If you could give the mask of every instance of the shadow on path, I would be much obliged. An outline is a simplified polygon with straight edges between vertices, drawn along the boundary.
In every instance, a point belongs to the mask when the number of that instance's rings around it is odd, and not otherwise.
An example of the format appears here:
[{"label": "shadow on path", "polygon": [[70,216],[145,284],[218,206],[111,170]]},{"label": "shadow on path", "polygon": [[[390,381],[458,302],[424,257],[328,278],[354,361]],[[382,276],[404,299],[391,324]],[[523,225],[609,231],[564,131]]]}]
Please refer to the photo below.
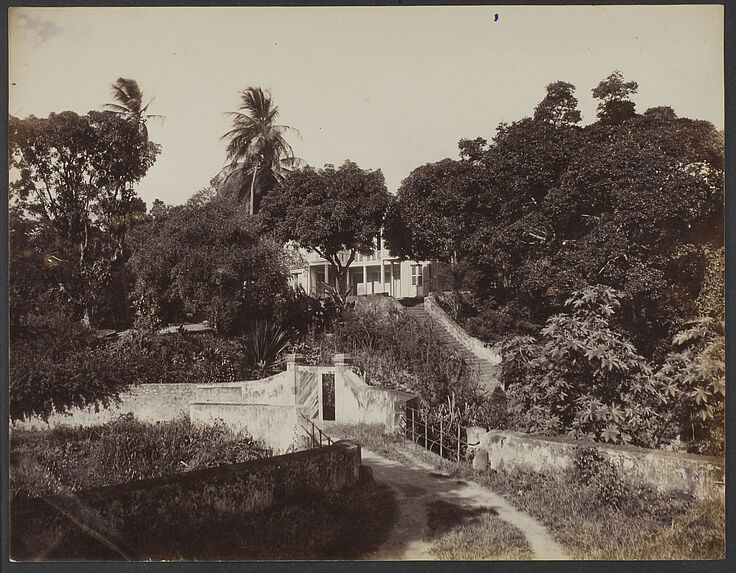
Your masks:
[{"label": "shadow on path", "polygon": [[361,447],[363,464],[371,467],[376,481],[389,485],[395,492],[398,509],[397,519],[389,540],[364,558],[375,560],[430,560],[435,558],[430,554],[431,544],[428,540],[429,534],[427,509],[430,504],[440,503],[461,505],[465,514],[475,509],[479,512],[492,512],[501,519],[516,527],[526,535],[535,559],[544,560],[563,560],[568,558],[564,551],[552,538],[545,528],[532,517],[516,509],[502,497],[472,481],[460,480],[391,460]]}]

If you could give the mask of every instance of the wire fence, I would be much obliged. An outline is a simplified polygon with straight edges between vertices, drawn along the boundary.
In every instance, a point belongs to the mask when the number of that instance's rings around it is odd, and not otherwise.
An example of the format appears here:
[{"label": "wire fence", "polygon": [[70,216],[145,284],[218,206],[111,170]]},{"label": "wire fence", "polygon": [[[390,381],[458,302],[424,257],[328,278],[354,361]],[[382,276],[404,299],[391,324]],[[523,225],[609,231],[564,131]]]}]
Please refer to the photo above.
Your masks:
[{"label": "wire fence", "polygon": [[467,437],[467,429],[456,421],[441,414],[406,406],[405,411],[405,435],[416,444],[437,454],[442,458],[458,463],[469,461],[469,448],[478,445],[469,443]]}]

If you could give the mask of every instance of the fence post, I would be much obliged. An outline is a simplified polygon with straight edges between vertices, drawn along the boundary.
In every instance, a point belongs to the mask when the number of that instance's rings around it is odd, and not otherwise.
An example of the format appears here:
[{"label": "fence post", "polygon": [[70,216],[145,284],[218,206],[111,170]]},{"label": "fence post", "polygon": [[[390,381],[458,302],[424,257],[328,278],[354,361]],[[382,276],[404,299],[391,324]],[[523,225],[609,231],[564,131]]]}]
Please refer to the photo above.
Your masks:
[{"label": "fence post", "polygon": [[411,420],[412,436],[412,440],[415,444],[415,428],[414,409],[410,407],[411,415]]},{"label": "fence post", "polygon": [[461,451],[460,453],[461,447],[461,427],[459,423],[458,425],[457,438],[457,463],[459,464],[460,463]]},{"label": "fence post", "polygon": [[440,448],[439,453],[441,459],[443,456],[443,420],[444,419],[440,418]]},{"label": "fence post", "polygon": [[321,429],[317,429],[319,430],[319,446],[322,447],[322,431]]}]

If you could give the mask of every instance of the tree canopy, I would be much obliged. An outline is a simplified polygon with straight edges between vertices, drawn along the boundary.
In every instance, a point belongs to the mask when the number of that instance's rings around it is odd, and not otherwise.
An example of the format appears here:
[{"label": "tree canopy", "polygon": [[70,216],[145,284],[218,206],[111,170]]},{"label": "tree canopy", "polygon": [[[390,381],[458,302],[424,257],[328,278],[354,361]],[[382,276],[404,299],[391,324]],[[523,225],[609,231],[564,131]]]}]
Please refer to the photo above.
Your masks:
[{"label": "tree canopy", "polygon": [[283,241],[293,241],[301,247],[315,251],[328,261],[336,274],[340,288],[344,288],[344,278],[347,269],[354,260],[356,253],[368,254],[376,248],[390,198],[381,170],[363,170],[355,162],[347,161],[337,169],[330,166],[320,169],[306,167],[290,173],[282,183],[276,187],[263,204],[264,228],[270,229],[274,236]]},{"label": "tree canopy", "polygon": [[10,165],[19,175],[10,183],[11,209],[29,225],[37,247],[45,255],[52,256],[57,263],[56,280],[76,303],[79,310],[91,314],[98,288],[110,280],[112,267],[121,264],[126,257],[125,236],[130,225],[145,213],[145,206],[135,192],[135,184],[142,179],[154,162],[160,150],[157,145],[149,141],[137,122],[109,111],[91,111],[83,116],[67,111],[44,118],[29,117],[25,119],[10,117]]},{"label": "tree canopy", "polygon": [[[648,355],[688,317],[693,316],[708,260],[708,253],[723,244],[723,138],[709,122],[680,118],[669,108],[661,107],[613,121],[609,115],[586,127],[575,126],[576,113],[570,97],[574,88],[563,81],[548,85],[546,98],[537,106],[534,117],[500,125],[490,145],[482,138],[460,141],[461,160],[446,160],[417,168],[401,185],[390,221],[391,248],[398,254],[413,258],[448,260],[454,250],[457,260],[476,269],[472,292],[495,305],[525,309],[525,318],[541,325],[553,312],[559,312],[570,293],[600,283],[624,292],[622,311],[636,345]],[[615,72],[595,89],[605,114],[613,113],[608,103],[626,101],[638,86]]]}]

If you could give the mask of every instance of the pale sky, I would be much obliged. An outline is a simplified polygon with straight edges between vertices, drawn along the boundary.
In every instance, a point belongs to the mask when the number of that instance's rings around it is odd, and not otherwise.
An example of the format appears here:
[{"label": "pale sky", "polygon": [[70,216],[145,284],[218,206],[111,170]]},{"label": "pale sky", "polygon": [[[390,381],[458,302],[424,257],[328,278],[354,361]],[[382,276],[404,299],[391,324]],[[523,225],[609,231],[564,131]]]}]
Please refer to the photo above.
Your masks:
[{"label": "pale sky", "polygon": [[280,110],[280,122],[298,128],[303,139],[289,138],[298,157],[316,167],[351,159],[364,168],[381,168],[392,193],[415,167],[448,157],[456,158],[459,138],[492,137],[499,122],[510,122],[530,115],[551,81],[564,80],[575,85],[584,124],[595,120],[595,103],[589,91],[616,68],[640,85],[635,100],[639,113],[657,105],[670,105],[679,116],[708,120],[723,129],[723,6],[484,7],[80,8],[9,8],[9,112],[20,118],[69,110],[82,114],[111,102],[110,85],[119,77],[137,79],[147,99],[155,98],[148,112],[165,116],[165,121],[149,120],[149,136],[164,149],[137,191],[150,206],[155,198],[178,205],[205,186],[225,163],[225,143],[219,139],[232,121],[223,113],[238,108],[239,91],[254,85],[270,90]]}]

